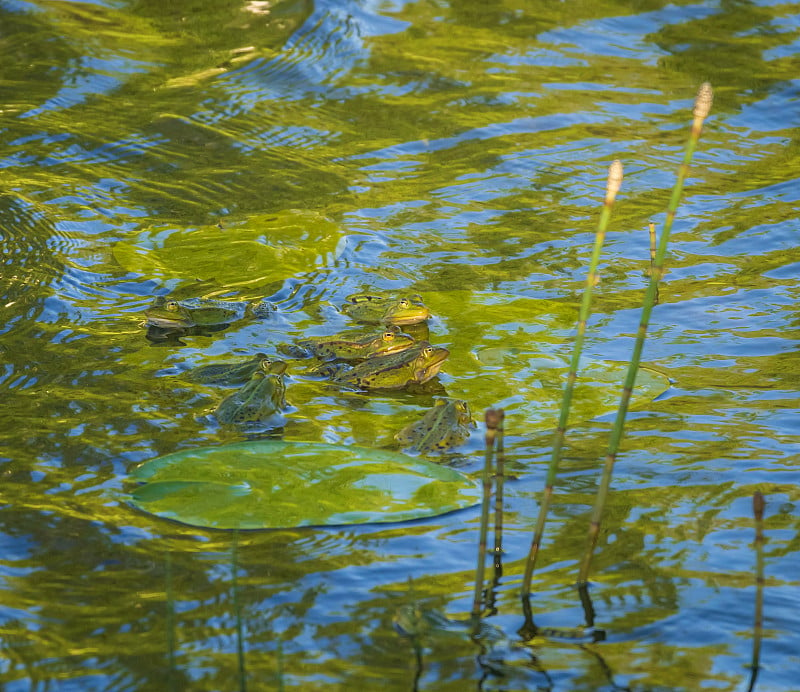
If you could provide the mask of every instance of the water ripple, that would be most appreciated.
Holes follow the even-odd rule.
[[[334,680],[349,688],[407,689],[415,667],[414,642],[398,638],[391,622],[400,605],[438,607],[455,621],[471,608],[478,510],[409,525],[240,535],[235,564],[231,536],[162,522],[128,507],[127,468],[157,455],[241,438],[209,415],[225,392],[183,380],[188,367],[265,352],[278,357],[299,336],[330,334],[356,326],[339,308],[351,293],[421,294],[434,312],[424,335],[451,350],[435,392],[348,392],[306,373],[311,361],[292,360],[289,369],[285,437],[389,446],[397,429],[445,395],[467,398],[474,410],[507,403],[504,573],[496,582],[482,650],[458,626],[429,634],[419,647],[426,687],[491,685],[689,687],[688,679],[727,689],[741,677],[752,592],[752,492],[768,495],[768,593],[779,594],[781,636],[766,633],[761,685],[783,692],[793,689],[792,648],[800,631],[793,565],[797,530],[798,255],[796,237],[798,182],[795,157],[797,12],[786,3],[649,3],[647,10],[576,3],[525,3],[259,0],[237,4],[0,2],[2,144],[0,148],[0,247],[3,253],[1,377],[6,425],[1,432],[3,600],[12,616],[3,635],[10,681],[126,689],[164,687],[165,641],[176,641],[173,688],[236,679],[237,624],[252,671],[286,671],[284,684],[314,686]],[[644,352],[647,365],[669,377],[671,388],[632,407],[591,588],[597,624],[609,641],[587,648],[553,638],[519,640],[519,581],[549,457],[549,413],[561,386],[541,363],[568,355],[610,160],[622,158],[626,175],[611,217],[585,348],[588,360],[629,359],[649,268],[648,222],[661,224],[686,142],[694,89],[708,78],[717,92],[687,179]],[[588,420],[596,408],[573,418],[536,588],[537,623],[553,626],[585,619],[573,587],[612,415]],[[141,313],[154,295],[268,299],[278,308],[270,317],[156,342],[146,339]],[[157,666],[120,658],[130,647],[132,607]],[[483,428],[450,461],[479,473]],[[100,624],[73,648],[76,621]],[[689,647],[684,636],[700,620],[709,625]]]

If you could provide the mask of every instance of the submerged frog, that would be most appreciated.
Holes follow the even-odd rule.
[[[439,399],[434,407],[427,411],[421,419],[405,427],[395,435],[395,439],[405,448],[415,449],[424,454],[442,451],[460,444],[469,437],[471,428],[475,427],[467,402],[458,399],[450,400]]]
[[[359,360],[378,355],[393,353],[405,350],[414,345],[415,341],[412,336],[390,329],[379,332],[372,332],[355,336],[342,335],[330,337],[318,337],[300,340],[296,343],[303,355],[311,355],[323,360]]]
[[[190,327],[159,327],[151,324],[147,326],[145,334],[146,339],[151,342],[151,345],[166,346],[184,346],[187,344],[180,339],[185,336],[198,335],[209,335],[215,332],[226,329],[229,325],[225,324],[221,325],[214,325],[203,327],[198,326]]]
[[[266,317],[273,308],[270,304],[264,301],[249,303],[238,301],[227,301],[205,298],[195,298],[183,300],[168,300],[163,296],[157,296],[145,312],[147,326],[178,329],[199,326],[210,326],[227,324],[247,317],[260,318]]]
[[[341,308],[342,312],[358,322],[395,325],[410,325],[425,321],[431,316],[430,310],[425,306],[419,294],[406,297],[384,297],[362,294],[348,296],[347,301]]]
[[[268,372],[271,361],[264,353],[258,353],[243,363],[215,363],[191,369],[185,373],[184,377],[190,381],[216,385],[233,386],[248,382],[254,373],[260,370]]]
[[[283,375],[287,367],[285,362],[281,361],[268,362],[267,358],[267,365],[253,373],[248,383],[221,401],[214,412],[217,419],[221,424],[243,424],[264,421],[285,407],[285,386]]]
[[[450,352],[445,348],[433,346],[428,341],[422,341],[403,351],[373,357],[348,369],[343,365],[332,369],[332,378],[335,383],[355,386],[363,389],[382,388],[401,388],[412,383],[424,383],[436,376]]]

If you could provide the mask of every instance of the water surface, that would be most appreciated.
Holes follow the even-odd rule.
[[[748,684],[755,595],[751,495],[758,489],[767,497],[765,635],[757,690],[795,690],[800,638],[798,579],[798,232],[797,54],[800,29],[795,4],[775,2],[538,2],[462,0],[405,2],[259,1],[241,3],[0,1],[0,234],[3,252],[0,561],[0,676],[6,689],[165,690],[265,689],[386,689],[741,690]],[[434,312],[429,338],[452,351],[439,381],[448,395],[467,399],[475,412],[501,405],[508,411],[504,565],[480,642],[456,627],[428,635],[417,649],[392,626],[399,608],[412,604],[463,620],[471,607],[479,512],[472,510],[407,524],[245,533],[204,532],[139,514],[126,504],[127,474],[137,462],[181,449],[242,439],[209,416],[221,393],[180,379],[182,370],[226,356],[270,352],[302,335],[333,333],[349,324],[337,310],[348,294],[420,293]],[[523,640],[519,586],[547,466],[556,389],[534,368],[486,352],[567,357],[610,161],[621,158],[626,173],[606,244],[586,348],[588,359],[625,361],[630,355],[649,263],[648,222],[661,223],[686,139],[696,88],[708,79],[716,95],[675,222],[665,278],[645,349],[645,364],[671,378],[671,389],[632,411],[589,589],[604,642],[552,637]],[[574,584],[612,416],[573,421],[532,599],[537,626],[572,628],[586,620]],[[381,446],[432,402],[432,395],[347,393],[295,375],[289,383],[284,439]],[[166,343],[147,341],[140,317],[154,294],[271,300],[276,316]],[[448,462],[472,474],[482,463],[482,427]]]

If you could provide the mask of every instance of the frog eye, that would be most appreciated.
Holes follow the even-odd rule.
[[[170,301],[166,303],[165,308],[169,311],[173,312],[177,312],[179,309],[179,303],[175,301]]]
[[[384,341],[390,341],[394,339],[395,335],[395,333],[391,331],[387,331],[383,333],[382,337]]]
[[[423,354],[425,357],[430,356],[433,352],[433,348],[431,347],[427,347],[423,349]]]
[[[397,304],[401,307],[399,308],[405,309],[409,307],[410,303],[408,299],[404,298],[402,298]]]

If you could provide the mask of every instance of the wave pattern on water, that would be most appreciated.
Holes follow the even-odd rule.
[[[790,4],[651,2],[639,9],[617,3],[486,3],[479,0],[380,2],[283,0],[209,3],[0,1],[0,128],[3,420],[0,436],[2,572],[2,683],[138,689],[175,689],[224,689],[246,668],[252,680],[293,689],[336,684],[342,689],[431,687],[627,687],[693,690],[699,680],[723,690],[741,689],[750,652],[753,569],[751,497],[756,488],[767,496],[767,623],[759,682],[766,690],[793,691],[800,636],[796,590],[798,329],[797,172],[797,18]],[[163,522],[129,508],[127,471],[135,463],[180,449],[239,440],[243,434],[217,425],[212,412],[228,391],[185,379],[189,367],[266,354],[283,358],[291,341],[357,327],[340,308],[357,292],[422,296],[435,314],[422,334],[451,353],[434,389],[415,393],[346,392],[310,372],[310,360],[290,359],[283,437],[380,447],[442,396],[466,398],[476,415],[501,401],[507,408],[504,574],[488,587],[493,600],[476,645],[464,623],[471,607],[478,514],[472,510],[406,525],[242,534],[234,537]],[[649,267],[648,222],[661,224],[688,133],[693,91],[706,78],[717,88],[715,105],[698,147],[678,214],[644,358],[672,387],[637,404],[631,412],[592,588],[596,622],[580,636],[520,638],[519,580],[549,456],[550,422],[561,382],[553,364],[567,358],[609,161],[622,158],[627,173],[611,219],[586,349],[591,361],[628,359]],[[536,624],[550,631],[583,622],[586,614],[573,588],[612,413],[573,422],[535,588]],[[145,336],[142,313],[155,295],[271,301],[278,309],[269,316],[157,340]],[[466,444],[441,460],[477,474],[482,464],[482,426]],[[417,634],[398,635],[398,613],[419,616]],[[587,641],[602,628],[606,641]]]

